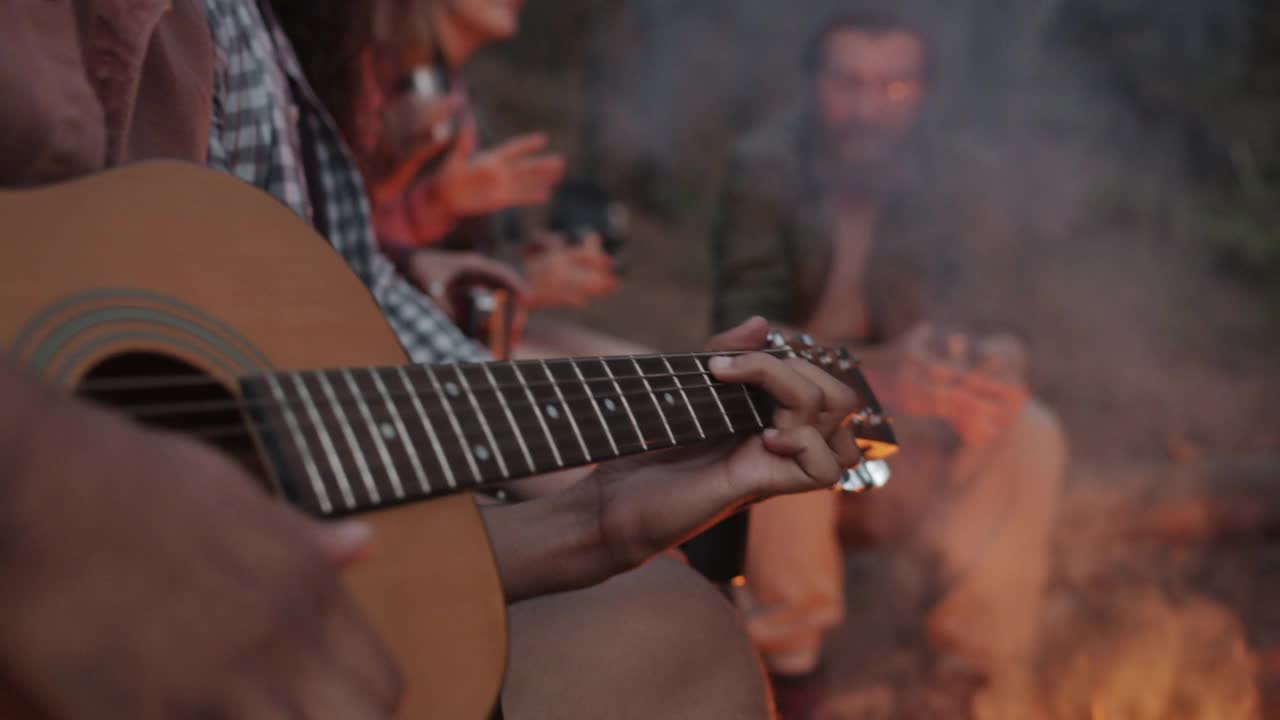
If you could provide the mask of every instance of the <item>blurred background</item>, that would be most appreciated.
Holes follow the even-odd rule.
[[[1261,0],[936,0],[910,4],[938,42],[940,72],[927,132],[940,153],[934,180],[964,201],[955,226],[985,280],[981,292],[957,299],[969,314],[1016,331],[1030,347],[1034,390],[1063,416],[1073,445],[1066,503],[1059,520],[1052,600],[1046,614],[1041,690],[1055,718],[1280,718],[1280,222],[1280,4]],[[874,4],[807,0],[535,0],[525,4],[522,34],[475,62],[471,75],[496,135],[546,128],[576,174],[599,179],[626,202],[632,213],[625,282],[621,292],[570,318],[669,352],[697,348],[710,330],[709,223],[732,144],[802,88],[801,48],[819,18],[834,9]],[[902,657],[911,652],[892,598],[876,593],[885,560],[848,539],[849,624],[834,637],[831,665],[838,684],[846,677],[848,717],[873,717],[884,687],[909,688],[918,681]],[[944,690],[919,688],[941,696],[924,717],[949,717]]]

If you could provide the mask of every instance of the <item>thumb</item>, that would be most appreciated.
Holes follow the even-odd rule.
[[[453,149],[450,153],[446,164],[456,166],[467,163],[474,153],[477,146],[477,130],[473,119],[469,119],[462,124]]]
[[[329,522],[311,521],[315,537],[325,555],[335,567],[342,568],[355,563],[367,556],[371,548],[374,533],[371,525],[364,521],[346,520],[337,522]]]

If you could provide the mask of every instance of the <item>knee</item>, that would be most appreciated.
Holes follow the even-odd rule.
[[[643,567],[585,591],[545,598],[511,608],[511,659],[504,699],[512,717],[768,718],[768,696],[762,669],[735,610],[707,581],[685,565],[668,558],[659,558]]]
[[[744,720],[768,717],[769,693],[762,664],[750,640],[739,612],[713,585],[687,565],[668,558],[662,558],[631,574],[626,622],[631,626],[626,636],[638,653],[633,677],[659,678],[648,710],[636,713],[636,717],[740,718]]]

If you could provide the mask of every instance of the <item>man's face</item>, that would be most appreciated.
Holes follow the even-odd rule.
[[[900,150],[912,133],[924,98],[925,47],[918,36],[905,30],[874,33],[851,29],[833,33],[828,39],[823,63],[816,75],[816,96],[818,113],[827,141],[827,149],[842,171],[863,175],[885,172],[900,159]]]
[[[448,0],[449,9],[456,19],[478,38],[487,41],[493,42],[510,38],[518,31],[520,11],[525,0]]]

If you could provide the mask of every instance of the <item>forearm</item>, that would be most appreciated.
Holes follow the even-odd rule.
[[[520,503],[482,506],[481,513],[487,528],[507,602],[512,603],[543,595],[583,588],[596,584],[623,570],[603,542],[598,521],[598,498],[592,493],[592,483],[582,483],[567,491]]]

